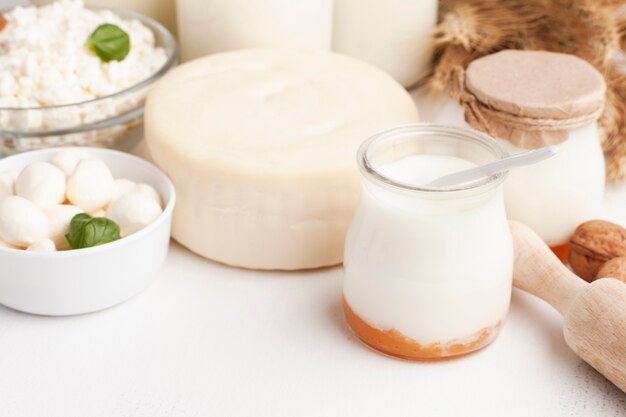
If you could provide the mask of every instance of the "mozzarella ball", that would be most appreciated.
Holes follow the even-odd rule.
[[[102,208],[109,203],[112,197],[114,185],[114,180],[110,170],[105,163],[97,159],[84,159],[79,162],[73,174],[68,178],[67,187],[67,197],[70,202],[87,212],[94,212]]]
[[[112,202],[123,196],[132,192],[136,192],[150,197],[161,206],[161,199],[157,191],[151,186],[147,184],[141,183],[138,184],[130,180],[124,178],[120,178],[115,181],[114,191],[113,193]]]
[[[70,205],[63,205],[59,204],[59,205],[50,206],[44,210],[48,220],[50,228],[50,238],[59,250],[64,250],[69,249],[69,245],[65,237],[69,230],[71,220],[75,215],[83,212],[83,210],[76,206]]]
[[[155,220],[161,214],[162,210],[160,206],[150,197],[144,194],[133,192],[127,194],[112,202],[107,212],[107,217],[117,223],[120,227],[122,237],[127,236],[143,228]]]
[[[64,149],[56,153],[52,159],[52,163],[62,171],[63,171],[66,176],[72,175],[76,167],[81,160],[93,158],[93,156],[79,148],[67,148],[69,149]]]
[[[136,183],[130,180],[124,178],[120,178],[115,180],[114,189],[112,199],[113,202],[122,196],[134,191],[136,187]]]
[[[141,183],[136,185],[135,190],[137,192],[144,195],[148,196],[154,200],[161,208],[162,206],[161,199],[159,194],[151,185]]]
[[[95,212],[89,213],[92,217],[96,218],[101,217],[106,217],[106,211],[102,209],[96,211]]]
[[[14,247],[14,246],[7,243],[1,240],[0,241],[0,248],[17,249],[19,248]]]
[[[27,199],[41,207],[45,207],[63,202],[65,198],[66,184],[66,178],[62,171],[50,163],[44,162],[33,162],[21,171],[15,183],[15,191],[17,195]]]
[[[44,240],[39,241],[30,245],[26,250],[28,251],[49,252],[55,251],[57,250],[55,244],[52,240],[48,239],[44,239]]]
[[[11,173],[7,172],[2,172],[0,175],[0,199],[8,196],[15,195],[15,179]]]
[[[23,197],[15,196],[10,196],[0,200],[0,239],[9,244],[17,247],[24,248],[36,242],[49,238],[50,228],[47,219],[42,209]]]

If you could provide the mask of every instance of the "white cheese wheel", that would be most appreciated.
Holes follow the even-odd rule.
[[[366,138],[381,129],[418,121],[417,109],[408,93],[388,75],[365,63],[331,52],[278,49],[256,49],[212,55],[180,66],[164,77],[152,90],[147,101],[145,119],[146,138],[149,150],[156,163],[167,172],[176,186],[178,198],[173,220],[173,237],[194,252],[222,263],[254,269],[275,269],[292,270],[341,264],[345,235],[360,193],[360,178],[356,165],[356,150]]]

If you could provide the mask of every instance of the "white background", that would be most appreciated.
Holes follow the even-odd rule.
[[[429,363],[413,363],[383,357],[362,346],[345,326],[341,310],[341,268],[294,274],[243,271],[219,265],[197,257],[175,244],[164,267],[149,290],[117,307],[91,315],[63,318],[37,317],[0,307],[0,417],[251,416],[359,416],[608,417],[626,417],[626,396],[569,351],[561,334],[562,319],[550,306],[526,294],[514,290],[511,312],[499,338],[488,348],[459,360]],[[618,197],[626,197],[626,189]]]

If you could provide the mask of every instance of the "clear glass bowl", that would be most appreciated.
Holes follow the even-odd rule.
[[[79,103],[33,108],[0,108],[0,157],[20,152],[50,147],[67,146],[91,146],[113,148],[127,151],[133,149],[143,137],[143,118],[145,98],[151,86],[173,67],[178,62],[178,47],[175,39],[167,29],[151,18],[132,12],[112,9],[112,12],[125,19],[137,19],[154,32],[156,45],[165,49],[167,59],[161,68],[150,77],[128,88],[107,96]]]

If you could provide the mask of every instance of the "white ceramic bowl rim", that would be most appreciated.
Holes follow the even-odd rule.
[[[158,180],[164,183],[169,194],[169,198],[165,207],[160,215],[150,224],[138,231],[128,236],[106,244],[87,248],[52,252],[42,252],[0,247],[0,253],[4,252],[13,255],[35,258],[69,258],[116,250],[122,246],[142,238],[156,228],[167,219],[174,208],[176,200],[176,192],[173,184],[167,175],[151,163],[141,158],[124,152],[111,149],[90,147],[81,147],[77,148],[93,154],[97,157],[97,154],[108,154],[116,157],[128,159],[129,163],[140,165],[152,172]],[[26,152],[0,159],[0,169],[4,161],[18,159],[29,159],[44,154],[51,154],[67,148],[60,147],[58,148],[50,148]]]

